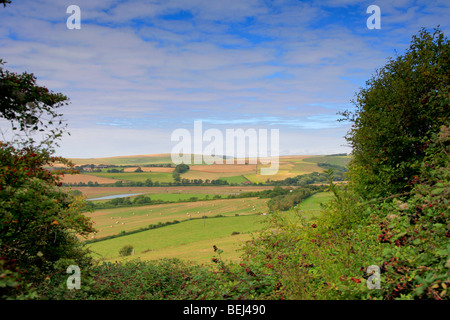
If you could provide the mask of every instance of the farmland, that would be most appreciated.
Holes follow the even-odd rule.
[[[97,170],[76,175],[66,175],[63,181],[93,181],[87,186],[74,183],[68,188],[82,193],[85,198],[95,203],[104,203],[110,200],[96,200],[97,198],[129,195],[131,202],[138,195],[148,197],[153,201],[160,201],[164,203],[135,206],[130,203],[128,206],[108,207],[84,213],[93,220],[97,232],[89,235],[86,239],[95,256],[104,260],[119,260],[137,258],[148,260],[169,257],[205,262],[211,259],[211,245],[220,245],[224,252],[222,257],[234,260],[239,258],[238,248],[245,241],[250,239],[253,232],[257,232],[268,215],[267,198],[243,198],[229,199],[228,196],[238,196],[243,193],[270,190],[275,187],[266,184],[268,179],[274,181],[317,172],[324,172],[323,163],[342,166],[347,164],[349,157],[344,155],[326,156],[292,156],[280,157],[278,174],[269,176],[260,174],[261,164],[242,163],[226,164],[197,164],[189,165],[189,170],[180,174],[181,179],[206,181],[217,180],[226,181],[227,185],[171,185],[174,181],[172,173],[175,167],[171,162],[170,155],[144,155],[93,159],[70,159],[78,166],[89,165]],[[320,215],[320,203],[330,199],[330,192],[320,192],[305,199],[294,211],[300,211],[311,220]],[[128,244],[134,247],[134,256],[119,257],[119,248]],[[152,186],[117,186],[116,181],[145,183],[152,180]],[[295,218],[296,214],[288,210],[286,217]]]
[[[245,186],[245,188],[242,186],[183,186],[161,187],[126,187],[128,188],[120,187],[83,187],[73,186],[68,188],[68,190],[80,190],[88,199],[101,197],[105,196],[122,194],[127,193],[138,193],[151,195],[170,194],[196,194],[221,195],[237,194],[243,192],[249,192],[267,190],[274,188],[270,186]]]
[[[96,237],[100,238],[106,236],[113,234],[117,234],[123,231],[128,231],[135,230],[148,225],[177,220],[182,221],[190,219],[198,219],[204,217],[213,217],[219,215],[227,216],[244,215],[266,212],[267,208],[265,205],[266,199],[243,198],[245,199],[226,199],[207,201],[202,201],[175,203],[134,207],[118,208],[99,210],[86,214],[92,217],[98,230]]]
[[[93,220],[98,231],[95,237],[100,238],[138,229],[150,225],[161,225],[166,222],[178,221],[178,223],[171,224],[152,229],[121,236],[88,244],[97,258],[116,261],[139,258],[143,260],[149,260],[167,257],[173,257],[205,263],[212,259],[212,245],[220,246],[224,250],[223,258],[234,260],[239,258],[239,247],[245,241],[250,239],[253,232],[257,232],[262,227],[262,223],[269,215],[261,214],[267,212],[266,199],[247,198],[243,199],[228,199],[168,204],[149,206],[98,210],[92,213],[87,213]],[[313,219],[320,214],[320,203],[327,201],[330,197],[330,192],[323,192],[311,196],[293,211],[284,214],[294,220],[298,216],[293,212],[301,212],[306,218]],[[128,257],[119,257],[119,249],[125,245],[132,245],[135,250],[135,254]]]
[[[261,169],[264,165],[247,163],[243,164],[238,163],[230,164],[191,164],[189,170],[181,174],[179,178],[191,181],[223,180],[230,184],[239,185],[247,183],[264,184],[269,180],[275,181],[315,172],[321,173],[325,171],[321,164],[337,165],[343,167],[348,163],[350,157],[345,155],[323,156],[312,155],[308,156],[283,156],[279,158],[279,165],[278,172],[273,175],[261,175]],[[171,161],[170,155],[145,155],[141,156],[134,156],[88,159],[71,159],[74,164],[78,166],[88,165],[108,167],[89,172],[83,172],[77,175],[66,175],[63,180],[64,183],[74,185],[81,183],[86,184],[90,181],[99,185],[111,184],[118,181],[143,183],[150,180],[154,183],[171,184],[175,182],[172,174],[175,165]],[[134,172],[139,168],[139,172]]]

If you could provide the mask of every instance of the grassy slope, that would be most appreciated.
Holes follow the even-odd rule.
[[[258,203],[250,199],[250,202],[241,202],[245,199],[234,199],[232,200],[224,200],[210,201],[211,205],[220,202],[234,206],[234,209],[240,211],[241,216],[234,216],[234,211],[222,212],[228,217],[220,218],[196,219],[185,222],[99,242],[89,245],[93,251],[99,253],[95,256],[102,256],[110,260],[115,260],[140,258],[144,260],[166,257],[176,257],[182,259],[191,260],[202,263],[210,261],[213,255],[212,245],[216,245],[225,251],[222,258],[236,260],[239,256],[238,250],[242,242],[251,238],[250,232],[255,232],[262,227],[261,223],[267,216],[259,215],[243,215],[243,213],[251,214],[253,211],[248,203],[256,204],[256,208],[264,208],[264,202]],[[306,219],[312,219],[320,214],[320,203],[330,198],[331,193],[323,192],[312,196],[299,205],[298,209]],[[111,224],[110,216],[130,216],[133,209],[137,217],[138,213],[137,208],[129,208],[126,213],[117,209],[112,211],[104,210],[100,211],[98,216],[103,217],[104,222]],[[135,249],[135,255],[127,258],[122,258],[118,256],[119,249],[126,244],[132,244]],[[195,212],[206,209],[201,202],[196,202],[197,206],[185,211]],[[161,221],[173,221],[176,214],[161,216]],[[287,216],[294,217],[293,212],[286,212]],[[239,235],[231,235],[233,231],[241,232]],[[140,215],[148,211],[148,207]],[[218,205],[214,207],[219,212]],[[183,210],[181,216],[186,215]]]
[[[259,212],[261,213],[267,211],[266,203],[267,199],[246,198],[242,199],[230,199],[190,202],[154,205],[96,210],[92,213],[85,214],[91,217],[95,223],[94,227],[98,230],[96,237],[99,238],[110,235],[118,234],[122,231],[131,231],[146,227],[151,224],[155,225],[159,223],[176,220],[181,221],[189,219],[189,214],[193,218],[199,218],[203,216],[212,217],[218,215],[234,216],[235,214],[244,215],[253,214]]]
[[[103,257],[115,259],[119,259],[118,252],[121,247],[127,244],[131,244],[135,249],[135,255],[133,258],[151,259],[160,258],[168,248],[176,257],[188,254],[191,258],[197,260],[205,257],[204,253],[207,253],[208,249],[212,252],[212,246],[225,238],[231,237],[232,232],[248,233],[257,230],[261,226],[258,221],[262,221],[263,216],[259,215],[257,216],[238,216],[218,218],[196,219],[160,228],[95,243],[90,246],[93,251],[100,252]],[[200,256],[196,255],[196,250],[199,250]],[[143,254],[142,251],[151,250]]]

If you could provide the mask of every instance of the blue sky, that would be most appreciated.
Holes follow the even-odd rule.
[[[450,6],[448,1],[358,1],[348,0],[302,1],[284,0],[277,1],[243,0],[87,1],[13,0],[12,4],[0,10],[0,57],[7,61],[6,69],[17,72],[33,72],[39,83],[54,91],[65,93],[72,103],[62,110],[68,122],[71,135],[62,139],[57,153],[67,157],[94,157],[162,153],[169,153],[174,145],[169,138],[176,128],[193,129],[194,120],[202,120],[204,129],[215,128],[224,131],[228,128],[280,129],[280,154],[325,154],[350,151],[344,138],[350,124],[337,121],[337,112],[353,108],[351,100],[367,79],[391,57],[407,48],[413,35],[423,27],[431,29],[439,25],[447,36],[449,29]],[[66,27],[67,7],[74,4],[81,8],[81,30],[70,30]],[[370,15],[365,10],[373,3],[381,8],[381,29],[369,30],[365,24]],[[8,129],[3,121],[0,125],[4,133]]]

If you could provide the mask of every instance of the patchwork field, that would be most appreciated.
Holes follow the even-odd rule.
[[[96,240],[113,236],[113,238],[90,243],[89,247],[93,250],[95,257],[112,261],[140,258],[145,260],[173,257],[204,263],[208,262],[214,254],[211,246],[216,245],[224,250],[223,258],[234,260],[239,258],[239,248],[243,241],[250,240],[251,234],[263,228],[262,222],[270,216],[266,203],[268,199],[249,198],[212,200],[215,195],[227,196],[244,192],[267,190],[274,187],[264,185],[250,186],[244,184],[249,181],[265,183],[267,179],[276,180],[325,170],[317,164],[323,163],[344,166],[351,160],[349,156],[306,156],[284,156],[279,158],[279,172],[274,175],[260,175],[261,164],[238,164],[190,165],[190,170],[180,175],[182,179],[225,180],[234,185],[220,186],[211,185],[201,186],[115,187],[71,186],[71,190],[80,190],[87,199],[126,194],[144,194],[154,200],[172,201],[173,203],[96,210],[85,214],[93,219],[97,233],[89,235],[88,240]],[[102,172],[88,173],[65,177],[66,181],[96,182],[100,184],[118,181],[145,182],[148,178],[155,182],[173,182],[172,172],[174,168],[162,167],[144,167],[150,164],[166,164],[171,163],[170,155],[145,155],[92,159],[71,159],[78,165],[86,164],[107,165],[111,167],[101,169]],[[298,213],[310,219],[314,219],[321,214],[320,203],[330,200],[330,192],[322,192],[309,197],[294,209],[282,215],[289,219],[298,219]],[[119,249],[128,244],[134,247],[134,255],[127,257],[119,257]],[[107,172],[112,166],[124,170],[123,174]],[[140,166],[143,172],[133,172]]]
[[[202,165],[193,164],[189,165],[191,170],[181,174],[181,178],[191,180],[200,179],[204,181],[222,179],[234,184],[243,184],[248,181],[255,183],[264,183],[269,179],[273,181],[284,179],[314,172],[322,172],[325,170],[317,164],[322,163],[334,165],[346,166],[350,160],[350,156],[337,155],[333,156],[301,155],[303,156],[283,156],[279,157],[279,165],[278,172],[273,175],[261,175],[261,168],[270,166],[271,165],[253,164],[215,164],[211,165],[201,164]],[[75,183],[92,181],[101,184],[108,183],[112,183],[119,180],[134,182],[144,182],[149,179],[163,183],[174,182],[172,175],[174,168],[164,167],[146,167],[143,165],[160,164],[172,164],[170,154],[163,155],[150,155],[87,159],[71,159],[75,164],[79,165],[88,164],[116,166],[120,169],[120,166],[134,166],[122,168],[124,173],[108,173],[105,168],[100,172],[68,176],[64,178],[64,182],[71,183]],[[133,172],[140,166],[143,172]]]

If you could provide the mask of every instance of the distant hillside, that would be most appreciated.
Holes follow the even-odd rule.
[[[155,164],[172,163],[171,156],[170,154],[150,154],[148,155],[122,156],[111,157],[97,158],[71,158],[70,160],[76,165],[85,165],[89,164],[100,165],[136,165]]]
[[[261,168],[270,165],[250,164],[247,159],[245,164],[238,163],[232,164],[189,164],[190,169],[186,172],[181,174],[179,178],[195,181],[219,180],[224,180],[230,183],[265,183],[268,179],[276,181],[316,172],[321,173],[331,167],[342,168],[346,166],[350,160],[350,156],[342,154],[336,155],[295,155],[279,157],[278,173],[271,175],[261,175]],[[110,179],[109,183],[121,180],[125,182],[144,182],[148,179],[164,183],[174,182],[171,169],[166,167],[162,168],[151,167],[149,166],[167,165],[171,164],[174,168],[170,154],[155,154],[151,155],[122,156],[100,158],[70,159],[78,167],[93,165],[89,170],[82,170],[82,175],[67,176],[66,183],[87,182],[91,176],[93,181],[101,184],[108,183],[105,179]],[[135,172],[140,166],[142,168]]]

